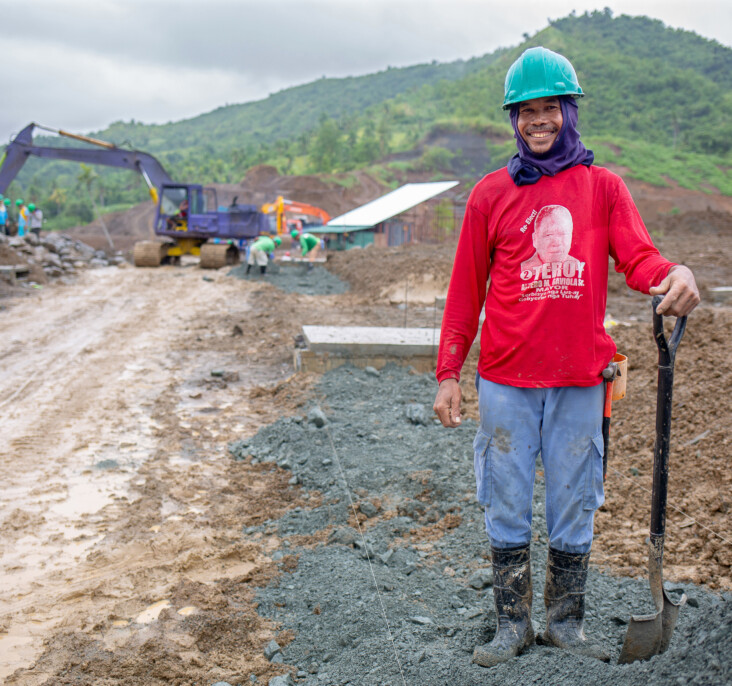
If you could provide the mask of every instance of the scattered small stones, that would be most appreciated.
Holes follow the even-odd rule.
[[[377,378],[355,368],[329,371],[319,382],[317,393],[327,402],[329,437],[302,418],[283,418],[229,449],[236,456],[242,454],[277,463],[288,459],[301,482],[298,493],[319,493],[319,506],[294,508],[279,519],[249,529],[303,537],[329,530],[328,542],[303,547],[293,541],[286,554],[298,556],[298,566],[257,592],[258,613],[295,635],[281,653],[283,663],[297,670],[299,686],[344,685],[426,684],[527,683],[610,686],[662,686],[682,676],[685,684],[729,683],[732,648],[732,597],[716,596],[690,584],[674,584],[673,591],[684,591],[697,602],[683,609],[669,651],[647,662],[620,666],[616,664],[626,629],[626,619],[650,602],[647,579],[620,578],[589,570],[586,634],[608,646],[614,657],[610,665],[535,645],[519,658],[487,670],[471,662],[473,646],[491,638],[495,625],[484,515],[475,498],[471,446],[476,424],[468,419],[455,431],[405,421],[405,406],[435,396],[434,378],[386,366]],[[532,558],[535,600],[532,615],[538,630],[544,628],[545,614],[541,594],[544,585],[547,547],[543,499],[544,488],[539,476],[534,503]],[[354,493],[361,513],[366,502],[381,503],[382,509],[356,532],[346,492]],[[461,517],[455,527],[433,526],[453,512]],[[330,467],[331,439],[337,451],[339,470]],[[385,636],[384,613],[393,633],[393,645]]]

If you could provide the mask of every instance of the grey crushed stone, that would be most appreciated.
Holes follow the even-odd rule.
[[[298,567],[257,592],[258,613],[295,633],[295,638],[282,652],[284,663],[298,669],[298,684],[352,686],[537,683],[542,685],[653,686],[679,683],[697,685],[732,683],[732,596],[718,595],[691,584],[668,584],[673,593],[687,592],[692,602],[683,607],[669,651],[645,663],[617,665],[629,615],[650,611],[651,601],[647,579],[618,578],[591,570],[588,585],[586,633],[612,652],[610,665],[535,644],[523,656],[487,670],[470,662],[474,645],[491,639],[496,625],[490,584],[478,589],[470,582],[489,567],[489,547],[484,533],[482,512],[474,497],[472,441],[476,426],[468,419],[456,430],[410,422],[403,409],[411,403],[431,404],[435,390],[434,378],[389,365],[377,376],[347,366],[325,374],[317,387],[318,404],[327,414],[328,423],[319,429],[302,417],[280,419],[250,439],[229,445],[234,458],[285,466],[299,478],[304,492],[317,489],[324,495],[322,506],[310,509],[296,508],[280,518],[246,530],[307,536],[330,526],[335,528],[327,544],[310,549],[284,546],[281,550],[299,555]],[[539,631],[544,625],[543,588],[547,549],[542,482],[537,477],[534,499],[532,570],[534,581],[533,622]],[[346,525],[350,511],[346,487],[355,501],[377,499],[398,511],[393,519],[379,520],[362,533]],[[462,522],[435,541],[431,552],[405,542],[401,537],[441,519],[448,512],[460,514]],[[348,485],[340,478],[339,461]]]
[[[257,266],[252,267],[250,274],[246,274],[246,264],[239,265],[228,272],[229,276],[253,282],[266,282],[287,293],[297,293],[305,295],[321,295],[342,294],[349,290],[349,285],[320,265],[315,266],[311,271],[307,271],[307,264],[269,263],[266,274],[261,275]]]

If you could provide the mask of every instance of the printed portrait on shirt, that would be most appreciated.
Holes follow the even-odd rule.
[[[576,269],[579,265],[579,260],[569,254],[572,242],[573,224],[571,213],[565,207],[558,205],[549,205],[540,209],[535,219],[532,240],[535,251],[534,255],[521,263],[521,272],[533,271],[545,264],[563,265],[568,262],[573,263]]]

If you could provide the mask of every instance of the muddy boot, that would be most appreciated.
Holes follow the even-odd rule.
[[[262,266],[261,265],[260,270],[261,275],[265,275],[266,273],[266,266]]]
[[[532,593],[530,563],[530,546],[503,550],[492,548],[492,562],[494,574],[494,583],[493,590],[498,624],[496,634],[490,643],[476,647],[473,654],[473,662],[485,667],[490,667],[515,657],[534,642],[534,633],[531,621],[531,611]]]
[[[246,273],[247,274],[249,274],[251,269],[251,266],[253,265],[247,264]]]
[[[585,590],[590,553],[582,554],[562,552],[549,548],[546,577],[545,594],[545,601],[547,616],[547,624],[545,632],[538,639],[541,644],[555,646],[575,654],[594,658],[607,662],[611,658],[600,646],[587,641],[583,629],[585,606]]]

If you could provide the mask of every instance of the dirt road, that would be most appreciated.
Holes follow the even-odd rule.
[[[218,576],[236,577],[255,568],[259,551],[239,551],[239,560],[223,569],[206,540],[211,491],[221,495],[228,462],[219,427],[245,435],[259,428],[248,406],[248,393],[254,385],[276,381],[282,369],[252,364],[245,348],[247,338],[207,326],[212,319],[222,322],[231,311],[245,317],[251,285],[191,268],[148,270],[110,268],[86,272],[75,285],[46,290],[16,303],[3,316],[4,351],[0,361],[0,409],[4,426],[0,442],[0,461],[4,477],[0,486],[0,521],[4,522],[0,558],[0,679],[32,664],[41,652],[43,640],[60,627],[117,626],[120,631],[156,601],[168,601],[165,577],[179,583],[170,566],[185,570],[188,582],[202,582]],[[11,683],[40,683],[54,671],[47,663]],[[126,613],[109,619],[111,608],[127,607]],[[163,606],[159,605],[148,612],[153,619]],[[117,642],[132,638],[118,631]],[[226,534],[216,529],[213,538]]]

